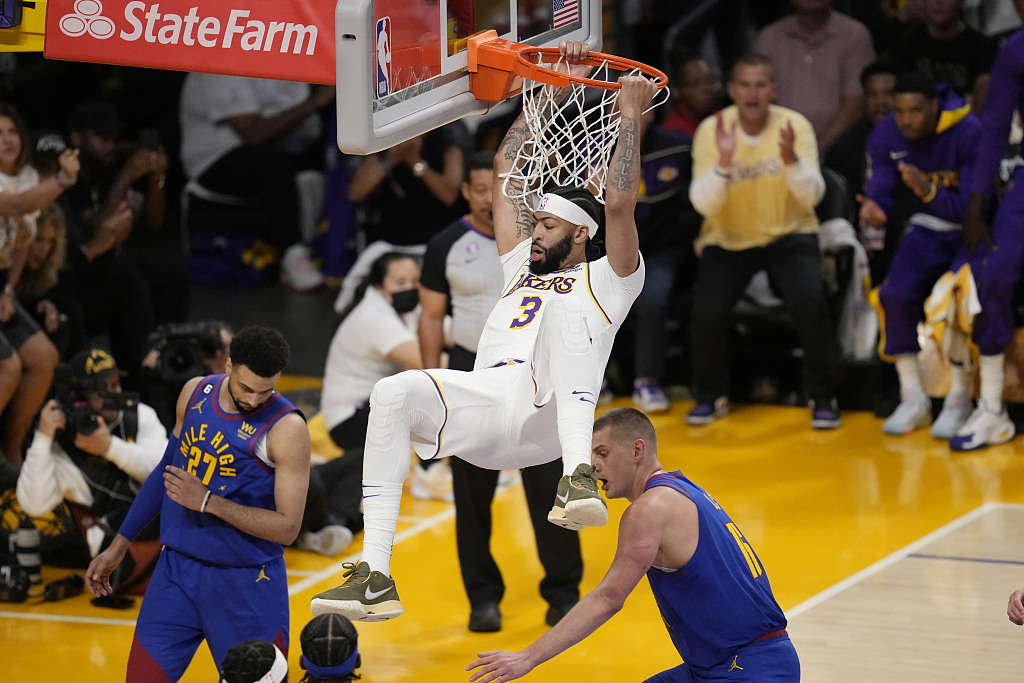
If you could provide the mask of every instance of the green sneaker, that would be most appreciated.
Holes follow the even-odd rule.
[[[580,464],[571,475],[565,475],[560,479],[556,493],[556,500],[547,518],[549,522],[570,530],[579,530],[587,526],[601,526],[606,524],[608,520],[607,504],[601,496],[598,487],[594,467],[587,464]]]
[[[311,601],[311,612],[315,616],[327,613],[338,613],[353,621],[382,621],[395,618],[404,613],[404,608],[400,602],[395,583],[392,579],[377,571],[371,571],[366,561],[357,563],[346,563],[342,565],[347,571],[342,575],[349,578],[340,586],[316,595]]]

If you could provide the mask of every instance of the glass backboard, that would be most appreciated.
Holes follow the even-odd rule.
[[[470,36],[493,28],[502,39],[539,46],[555,46],[562,40],[587,40],[593,50],[600,50],[602,33],[601,0],[339,0],[335,13],[336,37],[338,140],[340,151],[352,154],[366,154],[379,151],[461,117],[484,113],[497,103],[479,101],[470,93],[466,43]]]

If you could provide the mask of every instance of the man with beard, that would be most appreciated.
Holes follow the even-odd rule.
[[[825,184],[819,167],[817,142],[810,122],[798,112],[772,104],[778,87],[772,64],[765,56],[753,53],[736,60],[727,89],[734,104],[703,121],[698,128],[693,143],[693,178],[689,190],[691,202],[704,219],[697,245],[701,260],[692,297],[694,303],[690,329],[696,402],[685,420],[691,425],[708,425],[728,413],[730,317],[754,273],[766,269],[769,280],[790,309],[804,356],[805,389],[812,412],[811,427],[817,429],[834,429],[842,425],[835,396],[836,345],[820,270],[819,226],[814,209],[824,196]]]
[[[179,396],[176,425],[161,464],[148,477],[110,547],[94,559],[86,573],[87,586],[99,597],[111,593],[110,577],[135,535],[160,511],[163,549],[142,603],[127,668],[126,681],[175,681],[181,677],[205,637],[215,662],[221,662],[230,647],[249,639],[269,640],[287,653],[289,629],[287,581],[282,545],[292,543],[299,532],[309,477],[310,437],[302,414],[274,388],[289,358],[289,346],[278,330],[250,325],[233,337],[225,374],[196,378],[188,382]]]
[[[312,598],[312,613],[339,612],[351,620],[376,621],[398,617],[404,610],[389,570],[404,478],[410,469],[410,445],[424,459],[455,455],[476,466],[492,469],[524,468],[562,458],[563,471],[547,521],[574,530],[607,523],[607,508],[599,493],[590,459],[590,438],[598,393],[614,335],[644,283],[634,212],[640,179],[640,119],[656,91],[653,83],[642,77],[622,77],[618,105],[621,118],[617,145],[609,165],[604,214],[607,255],[588,263],[587,246],[602,222],[600,203],[584,188],[561,189],[543,194],[537,207],[507,196],[502,186],[520,145],[527,143],[526,120],[521,116],[511,127],[494,158],[493,225],[505,284],[482,332],[473,371],[439,370],[408,371],[379,381],[373,390],[364,457],[363,487],[365,534],[362,561],[349,567],[346,583]],[[585,42],[563,42],[559,49],[574,74],[584,75],[589,68],[579,63],[589,52]]]

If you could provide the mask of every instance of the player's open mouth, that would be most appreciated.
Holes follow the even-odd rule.
[[[534,262],[538,261],[544,258],[545,252],[542,248],[535,245],[531,249],[530,260]]]
[[[601,484],[600,488],[602,489],[600,490],[607,490],[607,481],[608,480],[599,478],[598,480]]]

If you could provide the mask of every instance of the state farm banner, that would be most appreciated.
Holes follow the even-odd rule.
[[[335,84],[335,75],[334,0],[193,0],[48,0],[44,52],[47,58],[281,79],[314,83]]]

